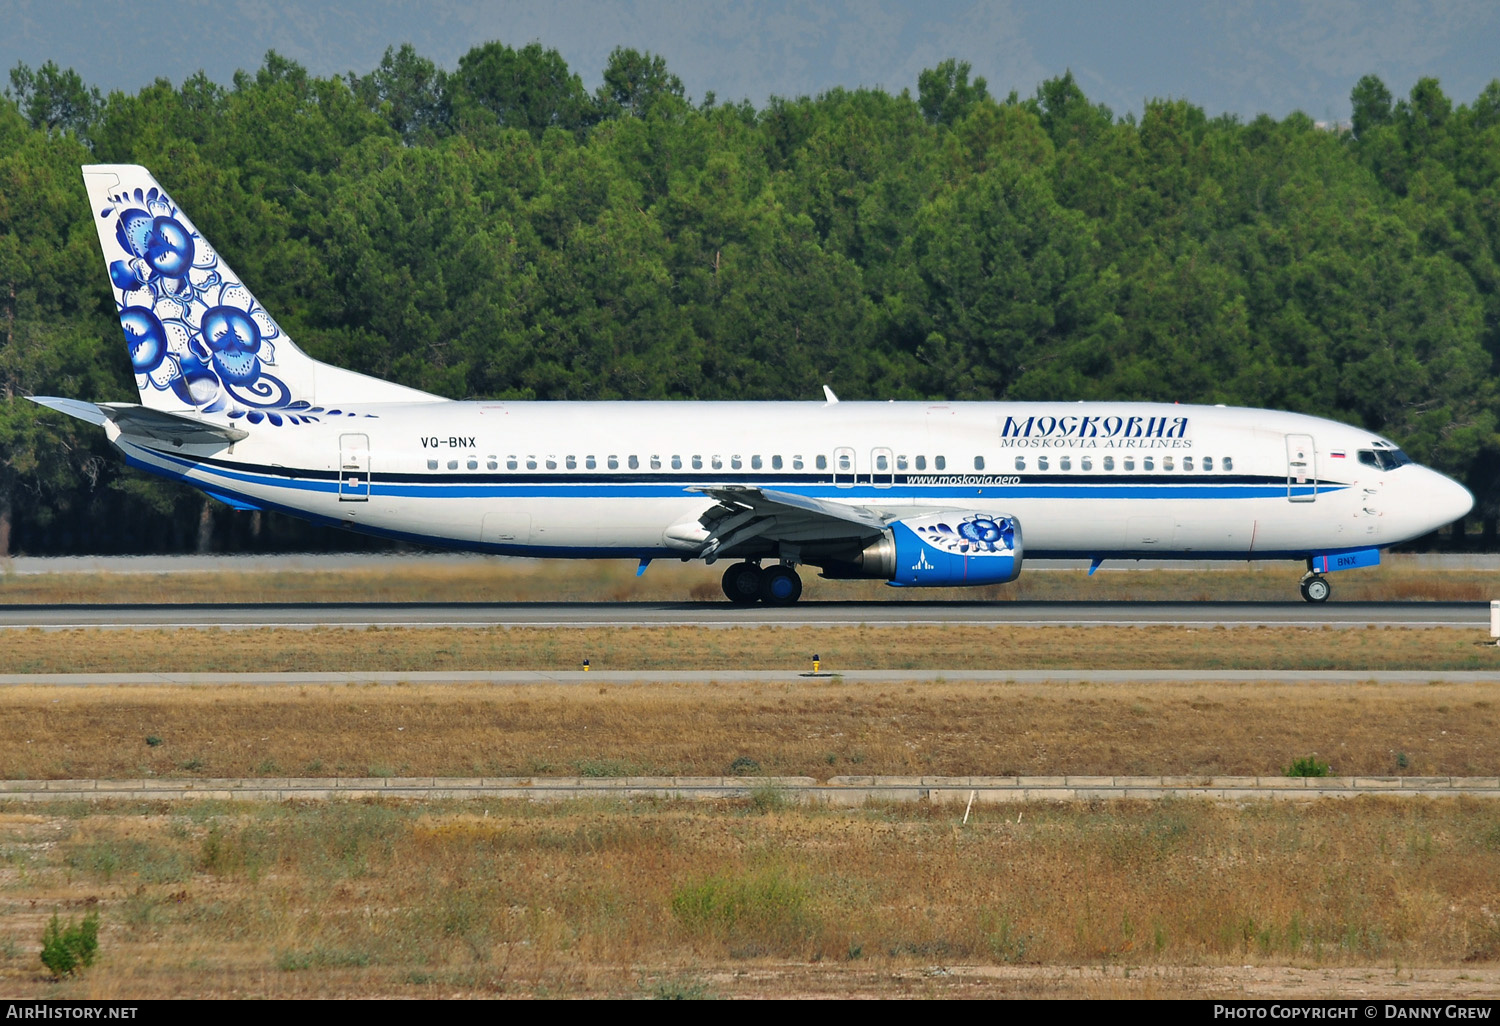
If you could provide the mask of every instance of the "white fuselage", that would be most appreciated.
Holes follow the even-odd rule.
[[[1399,450],[1366,430],[1303,415],[1253,409],[1129,403],[440,402],[253,414],[226,421],[250,433],[230,446],[179,446],[111,435],[135,465],[181,479],[223,498],[393,537],[510,555],[692,557],[703,535],[697,519],[717,503],[697,488],[738,484],[802,495],[898,516],[957,509],[1014,516],[1025,531],[1027,556],[1301,558],[1315,553],[1383,547],[1427,533],[1467,512],[1473,499],[1460,485],[1435,471],[1389,457]]]

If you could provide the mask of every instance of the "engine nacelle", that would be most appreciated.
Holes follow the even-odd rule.
[[[879,577],[898,587],[944,587],[984,585],[1010,582],[1020,574],[1023,552],[1020,523],[1013,517],[970,511],[946,511],[895,520],[881,537],[866,547],[852,563],[826,567],[824,577]]]

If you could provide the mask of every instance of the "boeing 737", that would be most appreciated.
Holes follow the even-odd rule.
[[[1105,559],[1286,559],[1306,562],[1300,593],[1310,602],[1329,598],[1328,572],[1378,564],[1380,549],[1430,532],[1468,513],[1474,499],[1460,483],[1412,462],[1394,443],[1367,430],[1306,415],[1254,409],[1116,402],[1064,403],[839,402],[827,386],[823,402],[640,402],[454,401],[313,360],[298,348],[144,167],[95,164],[82,171],[140,400],[139,405],[33,396],[35,402],[100,426],[133,467],[187,483],[236,508],[278,511],[393,539],[514,556],[653,559],[729,561],[722,586],[731,603],[790,604],[802,594],[798,566],[817,566],[825,578],[875,578],[900,587],[989,585],[1015,580],[1026,557]]]

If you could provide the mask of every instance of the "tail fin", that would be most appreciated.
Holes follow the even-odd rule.
[[[249,409],[296,410],[360,403],[436,401],[440,397],[315,361],[296,346],[145,168],[133,165],[92,165],[81,168],[143,406],[169,412],[244,414]]]

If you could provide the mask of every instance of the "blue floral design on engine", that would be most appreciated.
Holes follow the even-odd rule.
[[[1010,555],[1015,549],[1015,524],[1011,518],[976,513],[968,515],[954,526],[939,517],[933,518],[934,522],[917,525],[916,532],[923,541],[946,552],[963,555]]]
[[[300,411],[285,418],[292,423],[319,419],[306,413],[309,403],[295,402],[286,383],[267,368],[276,368],[276,343],[285,337],[274,321],[163,191],[156,187],[121,191],[108,197],[111,205],[98,213],[102,219],[114,219],[115,237],[127,258],[111,261],[108,272],[116,289],[120,320],[138,387],[168,391],[205,414],[226,411],[232,416],[243,415],[246,408]]]

